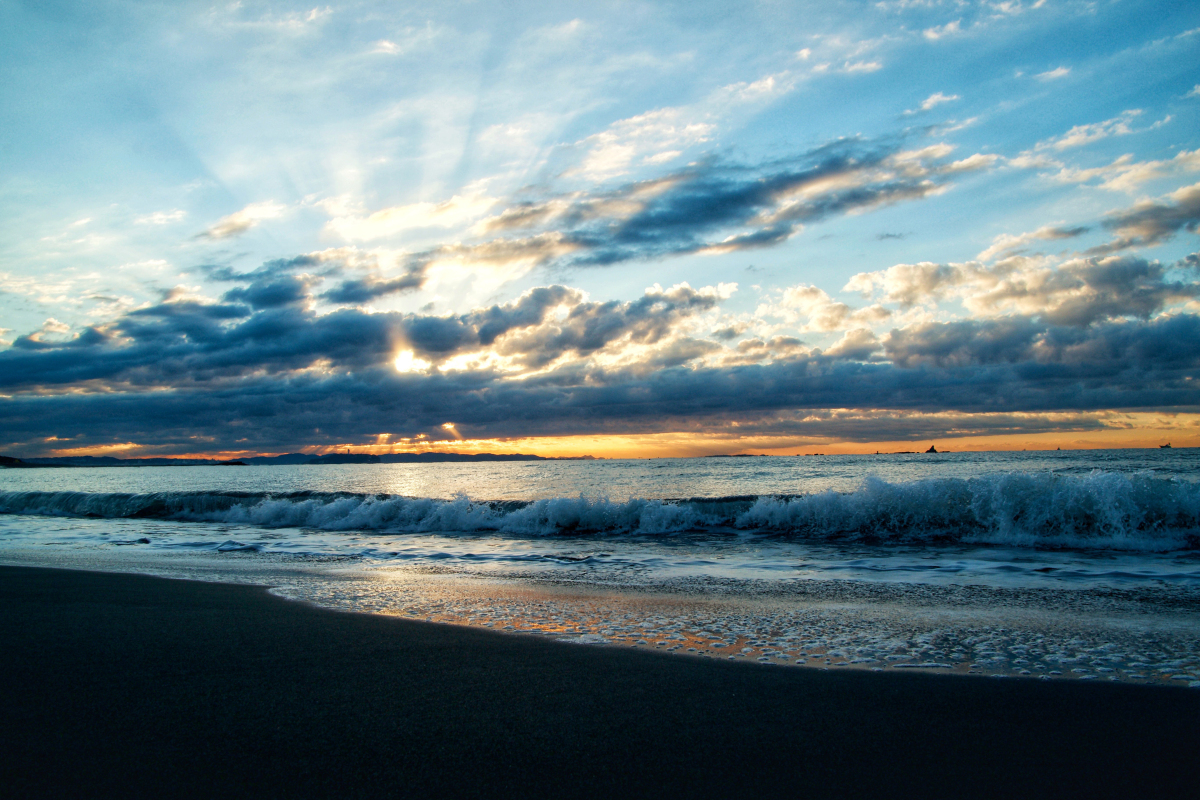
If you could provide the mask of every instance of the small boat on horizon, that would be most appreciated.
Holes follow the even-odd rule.
[[[1159,449],[1172,449],[1172,447],[1170,443],[1166,443],[1166,444],[1161,445],[1160,444]]]

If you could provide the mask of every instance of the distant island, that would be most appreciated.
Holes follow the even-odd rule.
[[[568,460],[596,460],[590,455],[571,457],[548,457],[530,454],[477,453],[473,454],[459,453],[425,452],[421,453],[389,453],[380,455],[361,453],[333,453],[322,455],[295,453],[272,456],[259,456],[229,460],[174,458],[169,457],[124,459],[115,457],[93,456],[30,458],[0,457],[0,468],[65,467],[135,467],[158,466],[211,466],[358,464],[533,461]]]

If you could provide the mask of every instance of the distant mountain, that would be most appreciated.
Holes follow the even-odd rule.
[[[478,453],[474,454],[425,452],[421,453],[393,453],[378,455],[363,453],[332,453],[318,456],[302,453],[291,453],[274,456],[258,456],[229,461],[209,459],[163,458],[146,458],[124,459],[108,456],[87,456],[32,458],[23,459],[0,455],[0,467],[124,467],[157,466],[254,465],[302,465],[401,463],[493,462],[559,460],[593,460],[593,456],[558,458],[516,453]]]
[[[470,454],[427,452],[423,453],[396,453],[380,455],[381,463],[433,463],[456,462],[530,461],[549,460],[544,457],[530,454],[506,454],[484,453]]]
[[[43,466],[109,467],[162,466],[182,466],[215,465],[223,462],[214,459],[154,458],[123,459],[112,457],[83,456],[73,457],[54,457],[21,459],[28,465]]]
[[[249,465],[291,465],[306,464],[313,460],[313,454],[297,453],[289,453],[276,456],[260,456],[238,459]]]
[[[125,460],[113,457],[80,456],[78,457],[62,457],[30,458],[20,459],[26,464],[45,466],[122,466]]]
[[[333,453],[317,457],[309,456],[309,460],[303,463],[312,465],[333,464],[349,464],[380,463],[380,457],[372,454],[346,453]]]
[[[483,453],[474,454],[431,452],[421,453],[391,453],[378,455],[355,453],[334,453],[316,457],[308,456],[307,464],[403,463],[489,462],[506,461],[532,461],[549,460],[541,456],[526,454],[505,454]]]

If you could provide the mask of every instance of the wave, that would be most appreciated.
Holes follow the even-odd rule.
[[[168,493],[0,492],[0,513],[105,518],[147,518],[285,528],[406,533],[492,531],[525,536],[622,534],[653,535],[701,531],[728,533],[746,532],[825,541],[845,540],[880,543],[959,542],[1027,547],[1092,548],[1149,551],[1200,549],[1200,483],[1153,475],[1095,471],[1082,476],[1051,473],[1007,473],[963,479],[943,478],[891,483],[869,477],[855,491],[789,495],[623,501],[565,497],[524,501],[479,501],[463,496],[447,499],[341,493],[172,492]]]

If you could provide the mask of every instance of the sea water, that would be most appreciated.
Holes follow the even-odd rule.
[[[1200,449],[298,466],[48,468],[0,470],[0,561],[266,584],[282,595],[333,607],[556,637],[566,642],[642,647],[698,656],[822,668],[939,670],[990,675],[1137,681],[1200,686]]]

